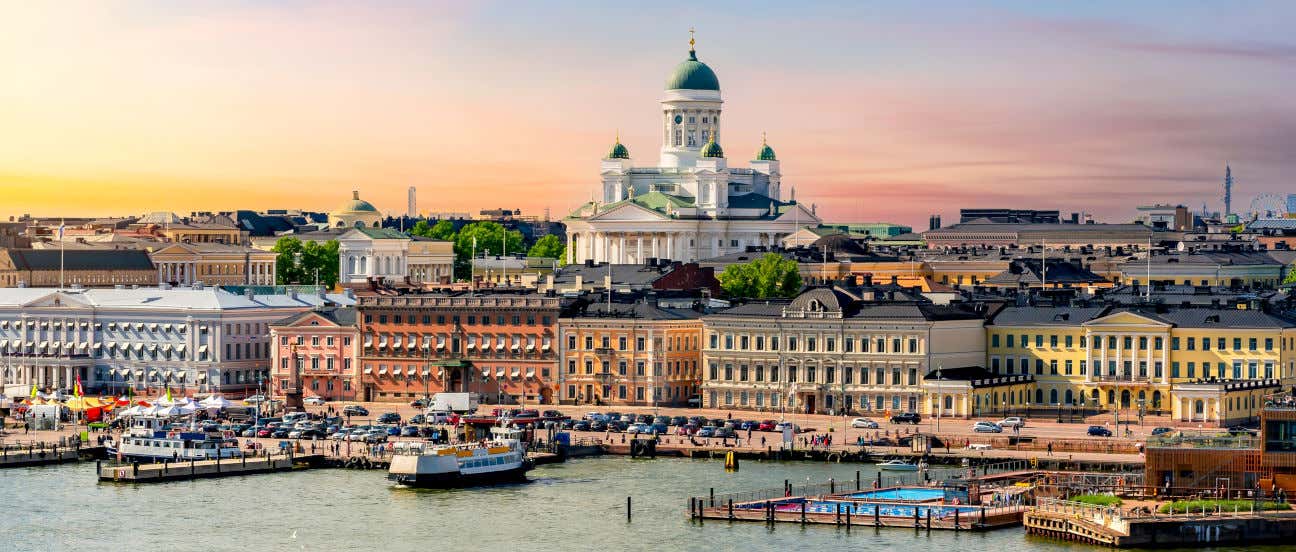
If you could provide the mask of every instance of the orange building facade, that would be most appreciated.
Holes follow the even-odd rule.
[[[615,303],[611,304],[596,303],[560,319],[559,328],[562,347],[559,380],[560,399],[565,404],[660,405],[685,405],[699,393],[702,325],[700,314],[687,309],[662,309],[645,301],[632,304]]]

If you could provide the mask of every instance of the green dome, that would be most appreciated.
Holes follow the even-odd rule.
[[[628,148],[622,144],[618,140],[610,150],[607,156],[608,159],[630,159]]]
[[[713,134],[711,138],[700,150],[701,157],[714,158],[724,158],[724,153],[719,144],[715,142]]]
[[[773,161],[777,160],[774,150],[767,144],[763,144],[757,155],[757,160],[762,161]]]
[[[690,48],[688,59],[678,64],[667,78],[665,86],[666,90],[684,89],[695,90],[711,90],[720,91],[720,86],[717,77],[710,67],[697,60],[696,52]]]
[[[370,203],[359,198],[358,191],[353,191],[353,199],[339,207],[337,211],[340,212],[377,212],[378,210]]]

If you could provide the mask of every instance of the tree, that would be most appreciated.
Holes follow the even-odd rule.
[[[408,231],[411,235],[441,240],[453,241],[455,237],[454,224],[448,220],[440,220],[434,225],[429,225],[426,220],[420,220]]]
[[[728,296],[738,298],[754,298],[759,299],[777,297],[792,297],[800,291],[802,283],[797,264],[794,260],[786,259],[776,253],[769,253],[749,263],[729,265],[718,277],[722,288]]]
[[[1282,284],[1286,285],[1289,284],[1296,284],[1296,264],[1286,266],[1287,273]]]
[[[451,241],[455,239],[456,234],[453,223],[448,220],[441,220],[432,226],[428,237],[435,239]]]
[[[317,273],[319,284],[327,288],[333,288],[339,277],[339,244],[335,239],[323,243],[313,242],[303,242],[295,237],[287,236],[278,239],[272,249],[276,254],[276,283],[282,285],[315,284]]]
[[[536,241],[527,253],[528,257],[537,257],[557,259],[561,265],[565,257],[565,245],[555,234],[547,234]]]
[[[302,277],[301,269],[296,258],[302,254],[303,244],[300,239],[292,236],[286,236],[278,239],[272,249],[276,254],[276,284],[285,285],[300,282]]]
[[[472,254],[501,254],[511,252],[520,253],[524,251],[522,233],[515,231],[508,231],[500,224],[490,221],[479,221],[464,226],[454,237],[455,244],[454,248],[456,260],[455,265],[456,278],[466,279],[471,277],[471,258]]]

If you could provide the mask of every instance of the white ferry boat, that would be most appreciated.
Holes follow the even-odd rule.
[[[493,427],[491,440],[481,443],[473,443],[453,445],[433,445],[429,443],[405,441],[396,443],[387,478],[399,485],[428,488],[448,488],[525,481],[525,473],[535,466],[527,456],[522,440],[522,429]]]
[[[214,436],[201,432],[188,432],[166,429],[168,420],[164,418],[140,416],[132,419],[132,425],[117,442],[111,443],[108,447],[109,454],[123,459],[147,461],[177,460],[182,461],[242,457],[241,451],[223,436]]]

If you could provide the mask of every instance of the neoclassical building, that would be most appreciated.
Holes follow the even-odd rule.
[[[773,149],[763,140],[748,168],[731,167],[720,144],[722,99],[718,78],[711,68],[698,59],[691,39],[689,54],[668,76],[660,104],[662,145],[657,166],[636,167],[628,148],[617,140],[601,163],[601,199],[582,205],[566,218],[569,264],[587,261],[639,264],[650,258],[692,261],[744,250],[748,246],[775,245],[802,226],[817,226],[820,222],[812,210],[796,203],[794,191],[787,202],[783,200],[780,164]]]

